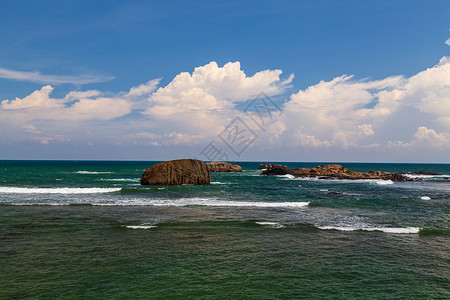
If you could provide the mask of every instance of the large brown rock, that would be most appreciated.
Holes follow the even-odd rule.
[[[215,161],[207,163],[206,164],[210,172],[242,172],[242,167],[238,165],[233,164],[226,162],[220,162]]]
[[[177,160],[169,161],[157,164],[147,169],[143,174],[141,178],[141,185],[171,185],[194,184],[209,184],[211,180],[210,174],[207,166],[203,161],[192,159],[181,159]]]

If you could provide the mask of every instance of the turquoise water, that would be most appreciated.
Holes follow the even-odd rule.
[[[238,163],[244,168],[244,173],[212,173],[212,184],[207,186],[163,186],[141,187],[138,182],[142,172],[155,162],[88,162],[60,161],[54,162],[0,161],[0,299],[159,298],[165,298],[338,299],[446,299],[450,298],[450,181],[443,176],[429,176],[414,182],[317,180],[313,179],[293,179],[286,176],[260,177],[259,163]],[[450,164],[342,164],[347,168],[358,171],[378,170],[389,171],[428,171],[450,175]],[[319,163],[285,163],[290,167],[312,167]]]

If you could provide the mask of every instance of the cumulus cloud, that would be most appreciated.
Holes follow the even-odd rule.
[[[114,79],[114,76],[96,75],[82,75],[74,76],[54,75],[50,75],[42,74],[37,71],[25,72],[27,71],[18,71],[4,68],[0,68],[0,78],[9,79],[20,81],[24,81],[40,83],[47,84],[62,84],[67,83],[79,85],[82,84],[96,83],[109,81]]]
[[[165,126],[176,132],[182,132],[191,136],[209,138],[221,132],[231,119],[244,113],[235,108],[236,104],[253,98],[262,92],[271,95],[283,94],[289,87],[294,75],[284,80],[280,78],[282,70],[266,70],[258,72],[252,76],[247,76],[242,69],[239,62],[227,63],[223,67],[219,67],[216,62],[210,62],[209,64],[195,68],[192,74],[187,72],[180,73],[167,85],[156,90],[149,98],[148,107],[144,113],[154,120],[171,120]],[[178,139],[181,141],[189,139]]]
[[[450,148],[450,134],[438,133],[434,129],[430,129],[424,126],[420,126],[422,127],[418,127],[414,134],[412,139],[408,142],[399,141],[395,142],[390,141],[388,144],[389,147],[394,148],[410,149],[413,148],[432,148],[441,150]]]
[[[4,111],[10,111],[8,114],[13,117],[15,111],[20,110],[15,115],[30,119],[63,120],[85,120],[89,119],[106,120],[113,119],[128,114],[131,110],[131,104],[127,101],[123,99],[102,97],[100,92],[95,90],[89,91],[73,91],[68,94],[63,99],[51,98],[50,94],[54,89],[51,85],[47,85],[23,98],[17,98],[14,100],[5,100],[0,102],[0,108]]]
[[[151,80],[144,84],[134,87],[132,87],[126,95],[129,97],[137,97],[151,94],[154,90],[155,91],[159,84],[161,80],[161,78],[157,78],[159,79],[155,79]]]
[[[418,145],[419,140],[432,140],[430,147],[446,144],[445,133],[439,134],[420,123],[434,125],[444,132],[450,132],[450,60],[444,56],[437,65],[408,78],[401,76],[394,76],[379,80],[355,80],[353,76],[342,75],[329,81],[324,81],[293,94],[285,104],[282,120],[286,125],[285,141],[296,141],[305,147],[314,148],[327,146],[346,149],[351,148],[371,148],[379,146],[396,144],[395,139],[399,142],[409,146]],[[419,128],[415,135],[415,143],[406,143],[400,142],[408,136],[413,128]]]
[[[262,91],[269,96],[285,95],[292,87],[293,74],[283,79],[281,70],[265,70],[247,76],[238,62],[228,63],[221,67],[214,62],[195,68],[191,73],[183,72],[174,77],[166,86],[160,86],[161,79],[154,79],[113,95],[97,90],[74,90],[59,98],[51,97],[54,86],[46,85],[24,97],[0,101],[0,126],[11,130],[1,132],[5,140],[22,138],[35,141],[43,145],[76,140],[83,140],[96,144],[99,140],[108,141],[115,145],[135,145],[164,147],[169,146],[203,147],[216,138],[234,118],[239,117],[246,122],[257,132],[258,138],[249,151],[271,151],[275,158],[282,150],[291,149],[293,153],[309,149],[308,153],[380,153],[389,149],[395,152],[399,149],[424,153],[434,153],[448,150],[450,138],[450,59],[444,56],[436,65],[410,77],[394,76],[376,80],[358,80],[352,75],[342,75],[328,81],[323,81],[291,94],[280,106],[283,111],[265,122],[263,131],[242,109]]]

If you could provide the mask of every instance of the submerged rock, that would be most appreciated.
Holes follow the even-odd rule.
[[[171,185],[194,184],[209,184],[211,180],[210,174],[207,165],[202,161],[194,159],[181,159],[179,160],[175,160],[163,162],[150,167],[144,172],[141,178],[141,185]]]
[[[380,171],[369,171],[368,173],[358,172],[347,169],[340,165],[334,164],[322,166],[318,166],[315,168],[303,168],[289,169],[288,167],[280,165],[274,165],[268,164],[267,169],[262,172],[261,175],[284,175],[289,174],[298,177],[317,177],[320,179],[331,179],[335,178],[340,179],[348,179],[352,180],[357,179],[379,179],[397,181],[411,181],[411,179],[399,173],[388,173]]]
[[[206,164],[210,172],[242,172],[242,167],[238,165],[229,163],[227,162],[220,162],[215,161],[207,163]]]

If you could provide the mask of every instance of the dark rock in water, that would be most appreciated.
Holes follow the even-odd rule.
[[[141,185],[171,185],[194,184],[209,184],[211,180],[210,174],[207,166],[203,161],[192,159],[181,159],[177,160],[169,161],[157,164],[147,169],[143,174],[141,178]]]
[[[290,169],[285,166],[272,164],[267,164],[267,170],[262,171],[261,175],[283,175],[290,174],[296,177],[317,177],[320,179],[347,179],[351,180],[362,179],[379,179],[397,181],[410,181],[413,180],[399,173],[388,173],[380,171],[370,171],[367,173],[358,172],[347,169],[340,165],[334,164],[322,166],[318,166],[315,168],[302,168]]]
[[[279,167],[285,167],[279,164],[272,164],[266,163],[264,164],[260,164],[259,168],[257,169],[271,169]]]
[[[233,164],[226,162],[219,162],[216,161],[207,163],[206,164],[210,172],[242,172],[242,167],[238,165]]]
[[[267,170],[265,170],[260,174],[263,175],[282,175],[291,174],[292,170],[288,168],[285,166],[277,164],[269,164]]]
[[[338,195],[344,194],[341,192],[329,191],[331,192],[327,192],[327,194]]]

